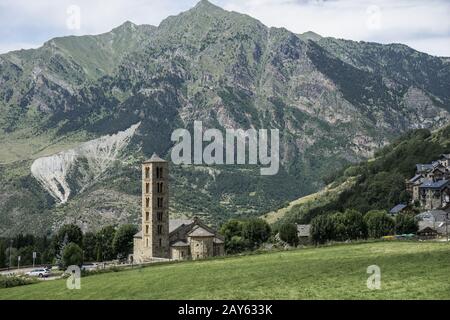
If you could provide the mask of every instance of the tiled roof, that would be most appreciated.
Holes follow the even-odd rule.
[[[175,242],[175,243],[170,246],[172,247],[185,247],[189,246],[189,244],[183,241],[179,241]]]
[[[167,162],[167,161],[161,158],[155,153],[154,152],[150,159],[147,160],[143,163],[156,162]]]
[[[201,227],[198,227],[189,233],[188,234],[189,237],[209,237],[214,236],[214,234]]]
[[[431,164],[416,164],[416,168],[417,172],[425,172],[430,170],[433,169],[433,165]]]
[[[391,209],[390,208],[390,213],[395,214],[395,213],[399,213],[401,211],[408,206],[404,204],[399,204],[395,206]]]
[[[418,180],[423,177],[421,174],[418,174],[416,175],[412,178],[408,181],[412,183],[413,183],[417,181]]]
[[[441,180],[437,181],[427,180],[420,185],[420,188],[431,189],[440,189],[446,186],[449,182],[448,180]]]
[[[423,221],[436,222],[440,222],[445,221],[447,213],[446,211],[440,210],[432,210],[424,212],[423,212],[415,216],[417,218]]]
[[[189,225],[193,223],[195,221],[191,219],[170,219],[169,222],[169,233],[173,232],[174,231],[180,227],[184,225]]]

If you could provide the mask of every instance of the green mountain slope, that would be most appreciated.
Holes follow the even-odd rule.
[[[39,217],[44,216],[46,228],[51,229],[63,222],[78,221],[87,229],[112,221],[136,221],[138,213],[130,205],[139,195],[139,163],[154,152],[168,158],[172,144],[169,138],[175,128],[191,128],[195,120],[203,121],[204,128],[271,128],[280,130],[281,169],[276,177],[260,177],[258,168],[242,166],[208,167],[172,167],[172,215],[200,215],[215,225],[233,216],[254,216],[279,208],[287,202],[323,188],[322,178],[340,167],[372,156],[374,151],[410,128],[438,128],[450,120],[448,92],[443,89],[450,86],[448,59],[422,54],[406,47],[353,42],[322,37],[311,34],[297,35],[282,28],[269,28],[249,16],[226,11],[203,0],[191,10],[165,19],[158,27],[136,26],[129,22],[103,35],[59,38],[49,41],[40,49],[16,51],[0,56],[0,157],[4,204],[0,209],[0,219],[5,222],[0,228],[0,234],[20,232]],[[139,123],[137,130],[108,164],[100,172],[85,155],[69,165],[63,158],[82,143],[125,131]],[[48,169],[55,163],[65,171],[49,186],[36,185],[30,169],[34,161],[45,156]],[[60,188],[61,182],[70,193],[65,202],[53,197],[49,203],[41,200],[51,194],[49,188]],[[107,205],[88,200],[103,192]],[[35,200],[27,201],[27,193],[38,194]],[[52,181],[51,170],[45,170],[47,180]],[[46,229],[36,228],[37,233]]]
[[[318,215],[351,209],[355,209],[365,213],[372,209],[389,210],[397,204],[410,202],[409,196],[405,190],[405,181],[414,176],[417,163],[429,163],[439,158],[441,154],[450,153],[450,125],[433,133],[425,129],[418,129],[407,133],[388,146],[376,152],[375,158],[355,165],[348,166],[327,179],[330,184],[328,188],[309,201],[300,201],[279,214],[271,213],[265,219],[281,222],[286,221],[301,223],[309,223],[312,218]]]

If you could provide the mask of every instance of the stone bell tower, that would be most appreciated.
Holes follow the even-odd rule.
[[[158,257],[161,258],[169,258],[170,253],[169,240],[169,181],[168,162],[153,153],[153,156],[142,164],[142,251],[146,258]]]

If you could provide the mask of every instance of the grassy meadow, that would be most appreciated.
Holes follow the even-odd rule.
[[[81,278],[81,290],[67,290],[65,280],[46,281],[26,286],[4,289],[0,289],[0,299],[246,299],[450,299],[450,244],[434,242],[375,242],[369,243],[347,244],[224,258],[200,261],[194,261],[157,265],[129,270],[100,274]],[[378,265],[381,269],[381,290],[369,290],[366,285],[369,276],[366,272],[369,265]]]

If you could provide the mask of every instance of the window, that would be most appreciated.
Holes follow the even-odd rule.
[[[162,234],[162,225],[158,225],[157,230],[157,234],[160,235]]]
[[[146,167],[145,170],[145,177],[146,179],[150,178],[150,172],[149,167]]]
[[[161,197],[159,198],[157,198],[157,206],[158,208],[162,208],[163,206],[163,198]]]
[[[148,183],[146,183],[146,188],[145,186],[146,193],[149,193],[150,191],[150,184]]]
[[[149,212],[146,212],[146,221],[149,221]]]
[[[158,221],[162,221],[163,216],[163,212],[157,212],[157,219]]]
[[[148,239],[146,239],[146,247],[148,247]]]
[[[163,178],[163,169],[164,168],[158,167],[156,169],[156,178],[159,179]]]
[[[162,193],[163,191],[163,183],[161,182],[162,183],[157,183],[157,191],[158,193]]]
[[[146,207],[149,208],[150,204],[150,200],[147,196],[146,201]]]
[[[159,247],[162,247],[162,240],[160,237],[159,242]]]
[[[150,233],[149,232],[149,227],[150,226],[146,225],[146,234]]]

